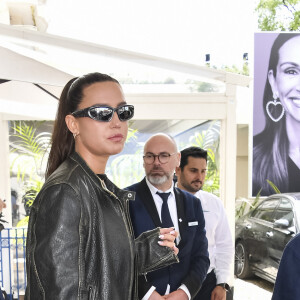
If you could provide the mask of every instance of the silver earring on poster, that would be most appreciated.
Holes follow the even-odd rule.
[[[280,101],[277,101],[278,98],[274,97],[275,98],[271,101],[268,101],[266,105],[266,111],[270,119],[274,122],[279,122],[282,118],[284,116],[285,110]],[[273,105],[273,107],[279,106],[277,105],[281,106],[281,112],[279,116],[277,117],[273,116],[270,110],[270,109]]]

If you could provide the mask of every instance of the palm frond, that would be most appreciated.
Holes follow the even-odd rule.
[[[280,192],[280,191],[275,184],[271,181],[267,179],[266,181],[268,182],[268,183],[272,188],[275,192],[275,193],[279,194]]]

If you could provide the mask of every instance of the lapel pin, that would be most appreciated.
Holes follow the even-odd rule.
[[[179,218],[179,222],[182,222],[182,220],[183,219]]]

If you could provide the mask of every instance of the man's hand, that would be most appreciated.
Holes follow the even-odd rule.
[[[158,243],[162,246],[166,246],[172,249],[176,255],[177,255],[179,251],[177,247],[175,245],[175,240],[178,235],[178,232],[173,229],[175,228],[163,228],[161,229],[160,230],[160,234],[159,238],[162,240]]]
[[[181,289],[179,289],[167,295],[163,296],[164,299],[173,300],[188,300],[188,295]]]
[[[152,294],[151,295],[148,300],[162,300],[165,298],[161,296],[158,292],[154,290]]]
[[[226,300],[226,291],[223,287],[219,286],[216,286],[212,292],[211,295],[211,300]]]

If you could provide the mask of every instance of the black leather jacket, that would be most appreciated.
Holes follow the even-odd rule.
[[[28,231],[26,255],[27,273],[27,286],[25,299],[29,300],[42,299],[57,300],[84,299],[119,300],[128,300],[137,299],[137,275],[177,262],[177,257],[169,248],[158,246],[159,229],[147,232],[134,240],[131,223],[128,211],[128,201],[133,200],[135,196],[134,192],[120,190],[103,175],[96,176],[77,153],[73,153],[47,180],[32,206],[30,216]]]

